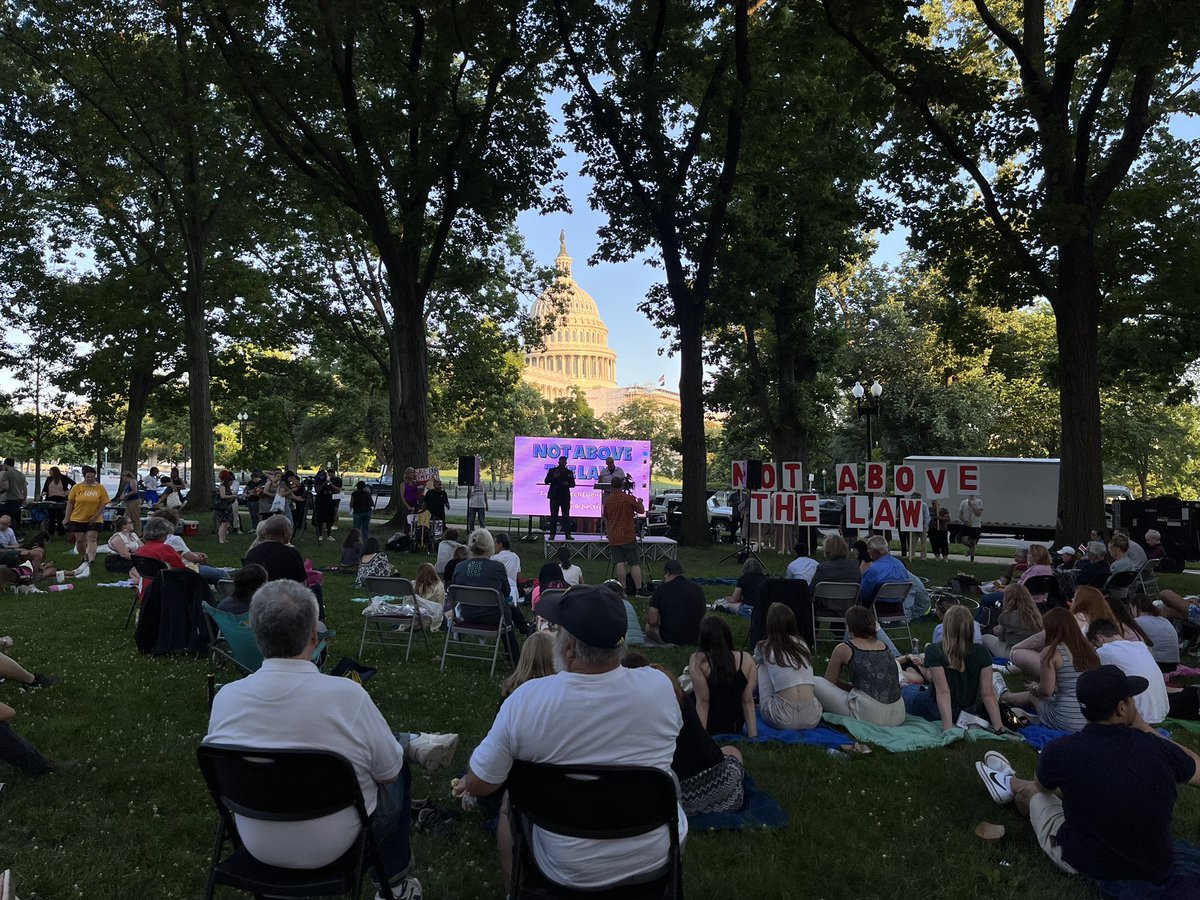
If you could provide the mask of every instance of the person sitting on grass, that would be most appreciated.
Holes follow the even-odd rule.
[[[531,680],[555,674],[554,649],[554,636],[549,632],[543,631],[532,633],[523,644],[518,662],[514,670],[501,684],[501,701],[513,694],[518,687]]]
[[[997,623],[993,628],[992,633],[982,635],[982,641],[994,657],[1009,658],[1014,646],[1043,630],[1043,617],[1027,588],[1020,584],[1010,584],[1005,588],[1003,601]]]
[[[982,645],[973,642],[974,619],[965,607],[955,606],[947,611],[944,622],[944,634],[941,641],[933,643],[926,651],[924,665],[933,687],[911,684],[901,689],[907,712],[934,722],[940,721],[944,731],[953,728],[962,711],[975,712],[982,707],[995,733],[1003,733],[1003,725],[994,687],[991,655]]]
[[[570,586],[572,586],[583,583],[583,575],[581,567],[572,562],[570,549],[566,546],[560,546],[555,553],[565,581]]]
[[[348,574],[357,572],[363,552],[363,539],[357,528],[351,528],[347,533],[342,545],[339,561],[336,565],[327,567],[325,571],[339,572]]]
[[[640,624],[636,610],[626,596],[625,586],[615,579],[608,579],[603,585],[621,598],[627,617],[627,629],[625,643],[626,647],[640,647],[645,645],[645,636]]]
[[[444,576],[446,563],[453,557],[456,549],[464,546],[459,540],[460,535],[457,528],[447,528],[437,546],[437,553],[435,563],[436,572],[440,576]]]
[[[741,576],[737,580],[731,597],[717,600],[716,607],[732,614],[748,618],[753,615],[753,610],[761,585],[769,579],[762,565],[755,557],[748,557],[743,564]]]
[[[128,573],[134,566],[133,554],[139,550],[142,545],[142,541],[135,532],[133,520],[125,516],[119,516],[113,522],[113,534],[108,541],[109,553],[105,555],[105,569],[110,572],[121,574]]]
[[[356,771],[380,863],[389,884],[378,887],[382,896],[399,900],[419,900],[422,894],[419,882],[408,874],[413,861],[410,843],[410,760],[430,770],[449,764],[458,746],[458,735],[394,733],[366,691],[351,679],[323,675],[310,660],[319,642],[317,597],[305,586],[289,580],[276,580],[257,590],[250,605],[250,625],[265,662],[259,670],[222,688],[214,698],[205,744],[263,749],[302,749],[332,752],[347,758]],[[237,830],[246,849],[258,861],[275,866],[310,869],[329,865],[342,856],[359,836],[359,819],[353,808],[329,813],[317,823],[258,820],[235,815]]]
[[[794,559],[789,563],[786,572],[786,578],[790,579],[803,580],[811,585],[818,566],[816,560],[811,557],[808,544],[804,541],[797,541],[793,546]]]
[[[759,708],[764,722],[774,728],[800,730],[815,727],[821,721],[822,707],[815,694],[812,655],[810,649],[800,636],[794,614],[786,604],[776,603],[768,609],[764,639],[755,647],[754,660],[756,666]]]
[[[1040,655],[1041,667],[1039,680],[1028,684],[1025,692],[1008,691],[1002,678],[998,672],[995,682],[998,694],[1004,702],[1012,706],[1035,709],[1043,725],[1057,731],[1077,732],[1083,729],[1086,724],[1077,696],[1077,682],[1081,673],[1098,668],[1100,661],[1094,649],[1080,631],[1073,617],[1064,609],[1056,608],[1047,612],[1044,618],[1045,643]]]
[[[1197,848],[1172,837],[1172,818],[1179,784],[1200,785],[1200,755],[1159,735],[1141,716],[1134,700],[1149,686],[1145,678],[1128,676],[1116,666],[1104,665],[1079,675],[1076,692],[1088,724],[1079,732],[1054,740],[1042,750],[1033,781],[1018,778],[1011,763],[999,752],[988,751],[975,767],[993,800],[999,804],[1013,803],[1019,814],[1029,818],[1041,849],[1063,873],[1091,878],[1104,896],[1116,898],[1180,898],[1197,896]]]
[[[60,761],[47,758],[30,742],[13,729],[11,724],[16,716],[16,709],[4,703],[0,703],[0,762],[7,763],[34,778],[50,773],[59,774],[79,767],[76,761]],[[53,687],[59,679],[39,673],[31,673],[4,653],[0,651],[0,679],[17,683],[23,687],[39,689]],[[11,637],[0,638],[0,650],[9,650],[13,643]]]
[[[1168,618],[1161,615],[1159,609],[1147,595],[1140,593],[1132,597],[1132,605],[1137,611],[1136,624],[1148,638],[1147,643],[1153,657],[1163,672],[1175,671],[1180,662],[1180,643],[1179,634]]]
[[[962,600],[954,595],[940,595],[935,606],[934,610],[938,623],[933,630],[932,642],[936,643],[942,640],[943,636],[945,618],[948,611],[952,608],[962,606]],[[980,624],[973,619],[973,643],[982,643],[982,633]]]
[[[755,710],[753,695],[757,680],[757,667],[751,654],[734,650],[731,630],[724,620],[714,615],[703,616],[699,629],[699,650],[691,655],[688,668],[695,694],[697,713],[709,734],[740,734],[745,726],[749,738],[757,737]]]
[[[446,589],[434,566],[429,563],[423,563],[418,567],[413,584],[418,604],[423,614],[432,621],[440,623],[446,597]]]
[[[697,714],[694,704],[685,696],[672,672],[660,665],[651,663],[642,653],[626,653],[621,664],[627,668],[648,667],[660,671],[670,680],[682,715],[683,723],[676,740],[672,769],[679,781],[681,804],[686,815],[691,816],[714,812],[740,811],[744,803],[744,762],[740,751],[732,746],[720,746],[705,730]]]
[[[393,577],[396,571],[390,562],[378,539],[369,536],[363,544],[360,559],[356,571],[355,587],[364,587],[366,578],[373,577]]]
[[[269,579],[268,572],[263,566],[251,563],[233,573],[232,577],[233,587],[232,595],[224,598],[217,606],[217,610],[239,616],[248,614],[253,595],[262,585],[267,583]]]
[[[1136,697],[1135,703],[1142,718],[1152,724],[1159,724],[1168,714],[1169,706],[1164,679],[1146,644],[1139,640],[1130,640],[1122,637],[1111,622],[1099,619],[1089,625],[1087,638],[1095,648],[1101,663],[1118,667],[1128,675],[1142,677],[1148,680],[1150,686]]]
[[[896,670],[896,661],[891,651],[877,636],[877,624],[874,614],[869,608],[855,605],[846,611],[845,617],[848,633],[847,640],[837,645],[832,652],[823,678],[813,683],[817,699],[825,711],[878,725],[892,726],[902,724],[906,714]],[[848,684],[839,680],[844,669],[849,680]]]
[[[702,588],[683,576],[684,569],[680,561],[672,559],[664,563],[664,581],[655,591],[647,609],[645,633],[647,641],[658,644],[697,644],[700,621],[705,616],[706,602]]]

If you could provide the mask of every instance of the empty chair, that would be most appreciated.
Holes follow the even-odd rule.
[[[912,587],[911,582],[888,582],[879,587],[872,605],[879,626],[885,631],[890,627],[904,629],[911,644],[912,633],[904,608],[904,601]]]
[[[405,659],[409,660],[414,632],[421,631],[428,651],[428,627],[421,615],[412,581],[401,577],[370,576],[364,579],[364,585],[372,596],[395,597],[397,604],[409,603],[413,610],[413,614],[392,612],[364,615],[359,656],[367,643],[385,646],[406,645]],[[402,626],[407,634],[399,631]]]
[[[813,590],[812,603],[814,620],[813,631],[813,651],[820,639],[820,631],[823,625],[835,642],[840,641],[846,629],[845,616],[846,611],[857,603],[859,591],[859,584],[855,582],[820,582]]]

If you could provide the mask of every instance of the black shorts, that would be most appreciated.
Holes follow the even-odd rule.
[[[981,537],[982,529],[965,526],[963,526],[960,532],[960,543],[973,542],[978,542]]]
[[[77,533],[93,531],[98,532],[102,530],[103,522],[69,522],[65,524],[67,532],[72,533]]]
[[[610,558],[613,562],[618,564],[625,563],[631,565],[638,565],[640,561],[637,542],[620,545],[614,545],[610,544],[609,549]]]

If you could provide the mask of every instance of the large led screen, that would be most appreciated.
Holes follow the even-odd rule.
[[[549,515],[545,477],[548,470],[556,466],[560,457],[567,456],[569,468],[574,472],[577,486],[572,492],[571,516],[586,518],[600,518],[602,514],[603,493],[594,487],[596,480],[609,457],[614,458],[617,466],[634,479],[634,494],[642,499],[648,510],[650,503],[651,443],[647,441],[629,441],[595,438],[576,438],[516,437],[514,451],[513,516]]]

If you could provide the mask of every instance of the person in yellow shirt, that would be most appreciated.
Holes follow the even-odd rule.
[[[111,501],[107,490],[98,482],[96,470],[88,465],[82,468],[83,481],[75,485],[68,494],[64,517],[68,533],[74,536],[76,548],[89,568],[96,558],[98,534],[103,525],[103,509]]]

